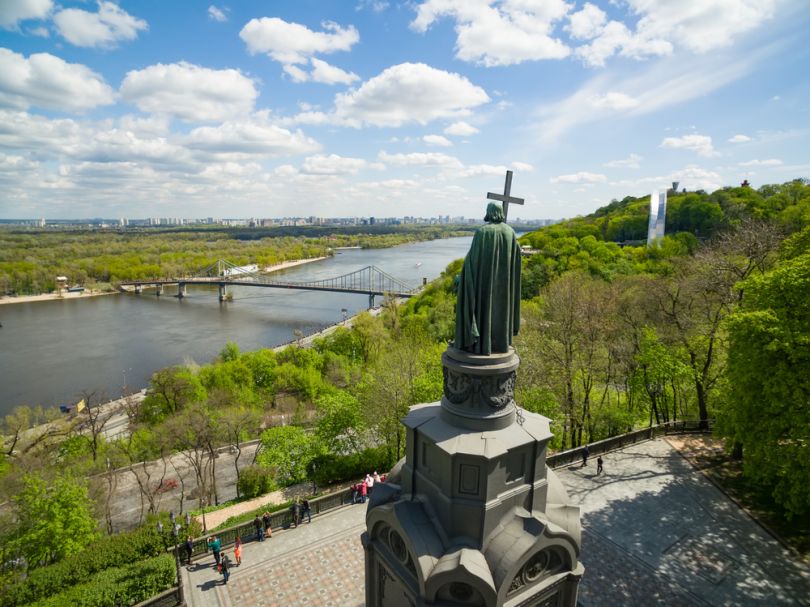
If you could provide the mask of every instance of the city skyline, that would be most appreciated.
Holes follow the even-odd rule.
[[[747,180],[754,186],[810,176],[806,31],[810,18],[798,0],[606,0],[599,2],[548,0],[430,0],[415,2],[358,1],[350,3],[298,2],[183,3],[21,0],[0,7],[0,218],[151,217],[475,217],[484,213],[487,191],[501,191],[506,170],[514,171],[513,195],[527,199],[517,213],[524,219],[572,217],[590,212],[618,197],[647,195],[678,181],[687,190],[712,190]]]

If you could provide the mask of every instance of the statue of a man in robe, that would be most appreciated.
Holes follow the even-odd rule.
[[[476,231],[469,251],[465,259],[458,286],[458,295],[456,311],[455,348],[482,355],[507,351],[519,329],[521,252],[514,230],[504,222],[504,211],[498,203],[489,203],[485,219],[487,223]]]

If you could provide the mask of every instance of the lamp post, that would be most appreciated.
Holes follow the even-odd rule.
[[[176,523],[176,518],[173,511],[170,514],[170,518],[172,525],[172,534],[174,542],[174,551],[176,570],[178,593],[178,601],[180,605],[184,605],[184,595],[183,586],[181,578],[180,567],[178,543],[178,535],[180,527],[180,523]],[[188,512],[186,516],[188,519]]]

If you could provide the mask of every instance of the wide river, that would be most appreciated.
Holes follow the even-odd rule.
[[[0,311],[0,416],[20,404],[49,406],[77,401],[84,391],[111,398],[146,386],[154,370],[186,361],[209,363],[229,340],[237,343],[242,351],[276,346],[294,339],[294,330],[310,333],[343,319],[343,308],[349,316],[368,307],[368,295],[241,287],[233,288],[234,301],[219,303],[216,288],[189,288],[186,299],[173,297],[177,287],[171,287],[159,298],[152,289],[140,295],[124,294],[74,299],[2,305]],[[372,265],[414,286],[437,277],[451,261],[465,256],[472,237],[463,237],[404,245],[387,249],[343,250],[332,258],[299,266],[273,275],[293,281],[316,280],[340,275]]]

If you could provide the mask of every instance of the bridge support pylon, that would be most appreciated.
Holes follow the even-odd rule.
[[[227,285],[223,283],[220,283],[218,288],[219,296],[219,301],[221,302],[226,301],[227,295]]]
[[[157,284],[156,287],[156,296],[161,296],[163,291],[163,285],[161,284]]]
[[[371,293],[369,295],[369,309],[370,309],[374,308],[375,300],[375,294]]]
[[[177,297],[182,299],[182,298],[186,297],[187,293],[186,283],[178,283],[178,290]]]
[[[134,287],[134,292],[137,294],[141,294],[142,292],[143,286],[140,284],[136,284]]]

